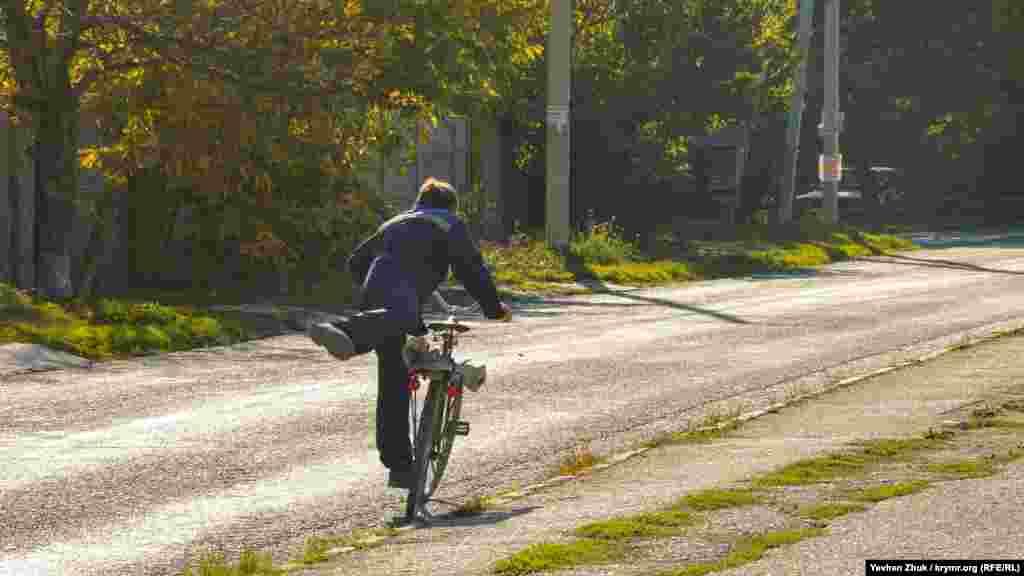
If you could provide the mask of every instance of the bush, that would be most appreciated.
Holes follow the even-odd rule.
[[[570,251],[582,260],[584,264],[593,264],[604,265],[615,264],[638,259],[640,252],[636,244],[623,239],[622,230],[615,226],[614,216],[610,221],[590,226],[590,229],[573,239],[570,243]]]
[[[129,306],[126,302],[104,299],[98,302],[95,309],[94,317],[94,321],[112,324],[125,323],[130,320],[130,311]]]
[[[119,354],[137,354],[143,351],[142,343],[139,335],[139,331],[136,327],[125,324],[121,324],[113,327],[111,334],[111,339],[110,344],[111,350]]]
[[[0,283],[0,310],[9,308],[20,309],[28,305],[30,299],[27,296],[23,295],[12,286],[4,283]]]
[[[160,327],[153,325],[147,325],[142,328],[139,335],[141,340],[142,345],[145,349],[166,351],[172,349],[172,341],[169,335]]]
[[[212,318],[206,317],[190,318],[190,325],[191,339],[193,344],[199,346],[210,345],[228,344],[227,337],[218,321]]]
[[[150,324],[165,325],[173,323],[179,318],[179,314],[175,309],[152,302],[148,302],[130,307],[130,315],[135,323],[142,324]]]

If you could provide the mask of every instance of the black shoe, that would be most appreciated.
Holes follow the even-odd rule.
[[[388,483],[388,487],[412,490],[415,483],[415,468],[411,465],[408,466],[391,468],[389,472]]]
[[[325,348],[331,355],[340,360],[347,360],[355,355],[355,347],[350,336],[336,325],[328,323],[320,323],[311,325],[307,334],[315,343]]]

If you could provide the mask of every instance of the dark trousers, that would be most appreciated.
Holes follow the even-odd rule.
[[[402,467],[412,462],[409,425],[409,410],[408,369],[402,353],[407,335],[418,333],[421,325],[419,300],[415,289],[407,283],[392,277],[389,282],[380,282],[378,277],[377,283],[368,278],[364,290],[363,312],[337,323],[352,338],[357,355],[374,350],[378,358],[378,398],[376,414],[376,442],[381,462],[388,468]]]

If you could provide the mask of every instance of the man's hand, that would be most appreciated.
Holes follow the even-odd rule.
[[[407,347],[418,353],[425,353],[430,347],[428,338],[425,336],[413,336],[408,339]]]

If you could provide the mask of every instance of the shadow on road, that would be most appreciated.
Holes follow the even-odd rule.
[[[655,304],[679,310],[683,310],[708,316],[731,323],[740,324],[750,324],[750,322],[736,316],[717,312],[661,298],[639,295],[627,290],[616,290],[611,288],[601,280],[595,277],[585,265],[582,259],[577,255],[569,253],[566,259],[566,268],[575,274],[579,282],[599,294],[611,295],[626,299],[649,304]],[[585,305],[590,303],[580,302]]]
[[[620,302],[597,302],[545,299],[542,304],[548,306],[614,307],[619,308],[627,308],[640,307],[646,304],[654,304],[702,315],[707,315],[728,322],[738,324],[753,324],[751,322],[739,317],[665,299],[634,294],[628,291],[612,290],[595,290],[596,294],[610,295],[637,301],[636,303]],[[530,313],[528,308],[524,307],[521,312],[517,310],[518,315],[528,316]]]
[[[951,260],[930,259],[918,258],[888,253],[881,254],[883,255],[866,258],[864,260],[895,264],[902,264],[915,266],[932,267],[1001,274],[1016,275],[1024,275],[1024,271],[995,269]]]
[[[433,516],[429,524],[420,527],[424,528],[441,527],[467,527],[497,524],[515,517],[530,513],[540,508],[539,506],[527,506],[508,510],[491,511],[469,514],[452,512]]]

